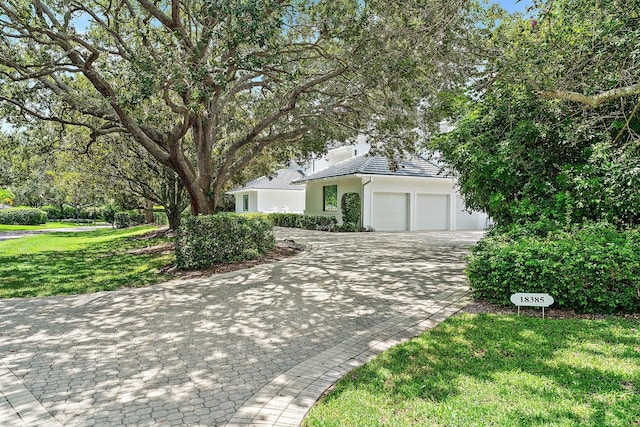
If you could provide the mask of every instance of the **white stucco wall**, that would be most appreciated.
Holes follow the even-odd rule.
[[[244,192],[234,193],[235,201],[235,213],[252,212],[257,212],[257,195],[255,191],[248,191]],[[249,195],[249,210],[247,211],[243,210],[243,195]]]
[[[260,189],[243,192],[235,193],[235,213],[252,212],[282,212],[303,213],[305,202],[305,193],[304,189],[300,190],[273,190]],[[249,194],[249,211],[243,211],[243,196]]]
[[[343,194],[353,192],[360,194],[362,200],[362,194],[361,190],[362,178],[347,177],[349,178],[340,178],[311,182],[306,185],[306,205],[304,213],[309,215],[334,216],[337,218],[339,224],[342,224],[341,201]],[[323,186],[337,185],[338,208],[337,211],[323,211]]]
[[[307,183],[306,188],[306,204],[305,213],[311,215],[334,216],[338,219],[339,224],[342,224],[341,206],[334,212],[323,212],[323,186],[332,185],[337,185],[338,193],[338,203],[340,203],[343,194],[349,192],[355,192],[360,194],[363,206],[362,219],[362,225],[375,228],[376,220],[373,201],[374,193],[387,194],[391,193],[406,194],[408,206],[407,211],[407,229],[411,231],[420,229],[420,223],[426,223],[418,218],[420,214],[418,199],[420,195],[446,196],[446,206],[439,211],[446,216],[446,230],[456,230],[460,224],[460,229],[472,229],[481,230],[485,228],[487,215],[480,212],[467,213],[463,211],[464,207],[461,203],[452,178],[424,178],[369,176],[354,176],[346,178],[335,178]]]
[[[265,190],[257,190],[257,212],[303,213],[305,205],[305,190]]]

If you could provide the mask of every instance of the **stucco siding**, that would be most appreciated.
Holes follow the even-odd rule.
[[[298,191],[284,190],[257,190],[257,210],[260,212],[280,212],[303,213],[305,204],[305,191],[303,190]]]
[[[339,179],[331,179],[307,183],[306,188],[306,203],[305,214],[311,215],[334,216],[337,218],[339,224],[342,224],[341,201],[343,194],[353,192],[357,193],[362,197],[361,187],[363,179],[350,177]],[[337,185],[338,207],[336,211],[323,211],[323,186]]]

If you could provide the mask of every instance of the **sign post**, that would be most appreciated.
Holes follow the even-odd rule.
[[[511,295],[510,299],[512,303],[518,307],[518,316],[520,313],[520,307],[523,306],[542,307],[542,317],[544,320],[544,309],[554,303],[554,299],[550,295],[543,293],[517,293],[512,295]]]

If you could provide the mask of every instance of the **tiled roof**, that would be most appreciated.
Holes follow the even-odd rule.
[[[265,189],[288,190],[293,190],[300,191],[305,189],[299,186],[293,185],[291,183],[292,181],[305,177],[304,173],[298,170],[282,169],[275,172],[273,176],[270,177],[264,176],[248,182],[243,186],[237,187],[228,193],[249,190]]]
[[[338,163],[328,168],[299,179],[294,183],[302,183],[322,179],[359,174],[364,175],[378,175],[408,177],[444,177],[438,173],[442,170],[433,163],[420,157],[400,161],[396,171],[390,170],[388,158],[381,156],[375,156],[359,155]]]

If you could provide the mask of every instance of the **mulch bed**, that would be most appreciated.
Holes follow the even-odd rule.
[[[640,313],[608,315],[600,314],[577,313],[573,310],[566,310],[548,307],[545,310],[545,318],[556,319],[608,319],[612,317],[617,317],[636,320],[640,320]],[[471,313],[483,313],[506,314],[517,314],[517,307],[506,307],[500,306],[483,301],[476,301],[463,309],[462,312]],[[539,308],[531,308],[521,307],[519,314],[530,317],[542,317],[542,310]]]

